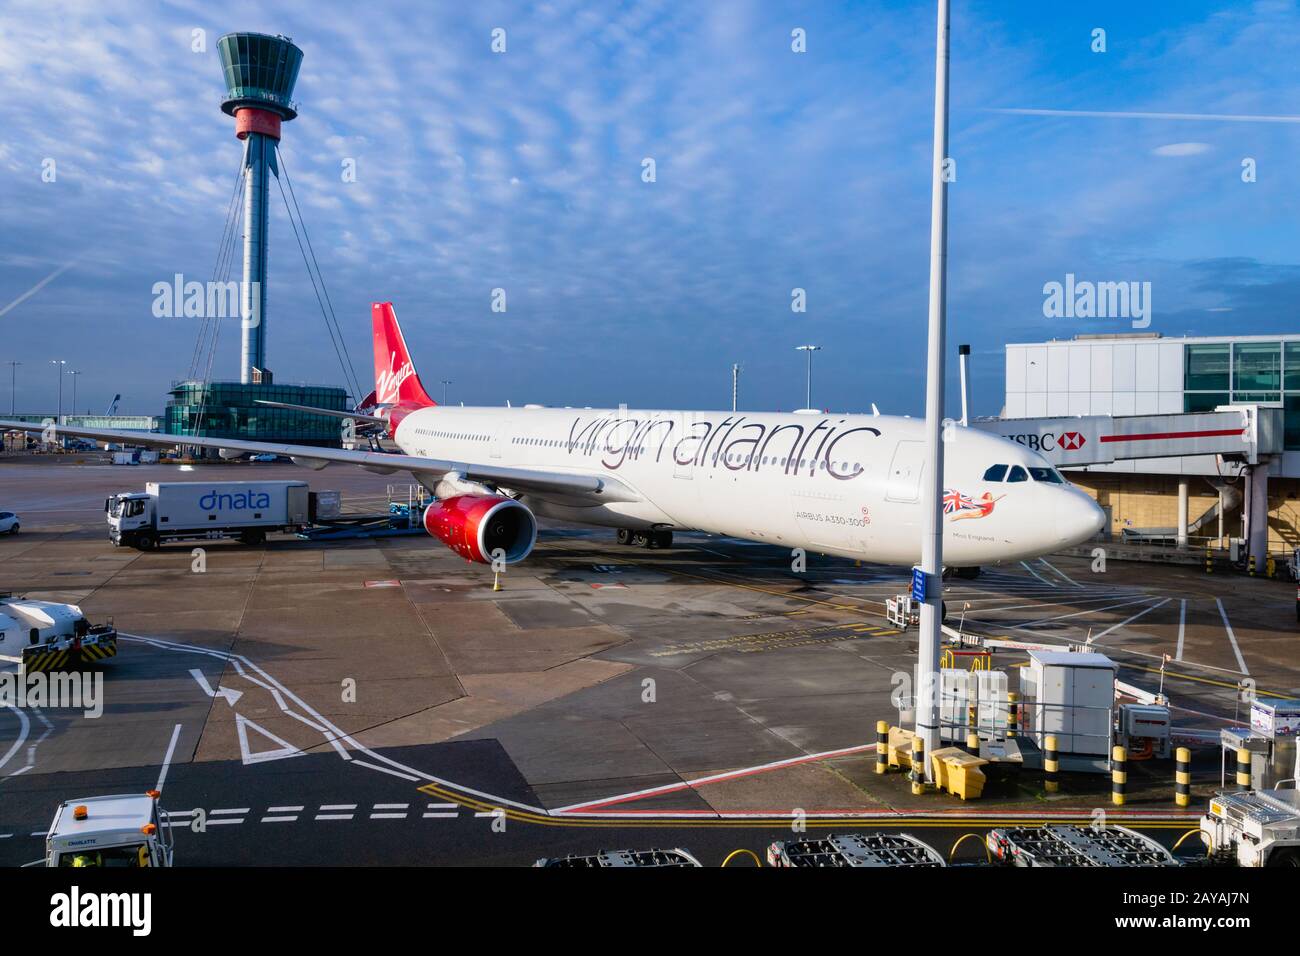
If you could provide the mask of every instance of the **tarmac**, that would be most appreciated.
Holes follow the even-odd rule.
[[[1170,841],[1189,829],[1220,777],[1217,748],[1198,750],[1192,813],[1174,808],[1171,762],[1134,762],[1127,806],[1112,809],[1105,775],[1066,774],[1059,794],[1045,794],[1039,775],[1027,772],[990,786],[978,802],[932,793],[913,797],[902,774],[874,774],[875,721],[900,722],[891,695],[915,660],[915,636],[886,622],[883,601],[907,588],[907,570],[810,555],[802,572],[780,548],[683,533],[669,550],[617,546],[611,530],[544,527],[533,555],[494,581],[490,568],[469,564],[426,535],[324,542],[275,534],[263,547],[207,543],[201,572],[189,543],[146,554],[111,546],[102,500],[151,480],[286,478],[341,492],[347,511],[385,510],[390,484],[404,502],[407,483],[340,467],[317,473],[279,464],[117,467],[66,458],[0,459],[0,506],[22,516],[22,534],[0,540],[0,589],[79,605],[94,624],[111,618],[123,636],[117,657],[103,666],[105,708],[98,720],[69,709],[0,707],[0,866],[31,860],[60,799],[158,787],[174,819],[179,864],[511,864],[610,847],[684,846],[712,865],[739,846],[758,851],[797,828],[908,830],[945,852],[958,837],[1007,821],[1091,820],[1094,810]],[[1066,644],[1088,642],[1120,663],[1122,680],[1170,694],[1176,726],[1211,731],[1243,720],[1242,680],[1261,694],[1300,697],[1294,585],[1183,567],[1053,556],[946,583],[949,623],[980,634]],[[1025,656],[1007,653],[993,662],[1013,675]]]

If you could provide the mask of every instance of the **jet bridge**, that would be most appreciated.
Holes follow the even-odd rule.
[[[1279,405],[1243,404],[1221,406],[1206,412],[1124,416],[1094,416],[1009,419],[975,419],[970,426],[1020,442],[1062,468],[1101,465],[1130,460],[1208,456],[1239,465],[1246,479],[1245,510],[1249,553],[1261,568],[1267,554],[1267,485],[1270,459],[1283,453],[1283,408]],[[1187,481],[1180,483],[1179,522],[1174,532],[1179,547],[1188,544]]]

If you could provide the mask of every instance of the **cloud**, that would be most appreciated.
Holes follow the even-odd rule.
[[[1208,143],[1194,142],[1183,142],[1163,145],[1153,149],[1151,154],[1164,157],[1178,157],[1198,155],[1210,151],[1212,147]]]

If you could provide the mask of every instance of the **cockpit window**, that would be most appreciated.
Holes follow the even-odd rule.
[[[1005,464],[997,464],[990,467],[983,476],[983,480],[989,482],[1003,482],[1009,467]]]
[[[1027,471],[1022,467],[1018,465],[1012,467],[1008,478],[1008,482],[1022,482],[1027,481],[1029,477]]]
[[[1060,474],[1054,469],[1041,467],[1029,467],[1029,472],[1032,478],[1036,481],[1058,484],[1063,484],[1064,480]]]

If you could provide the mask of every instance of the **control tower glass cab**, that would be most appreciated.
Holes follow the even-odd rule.
[[[241,106],[276,112],[284,120],[292,120],[298,113],[292,98],[303,56],[303,52],[286,37],[251,33],[233,33],[221,37],[218,42],[218,52],[223,70],[227,92],[222,104],[222,110],[233,117]]]

